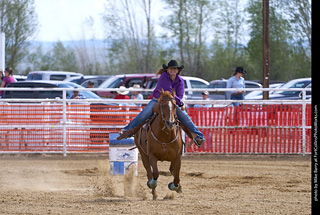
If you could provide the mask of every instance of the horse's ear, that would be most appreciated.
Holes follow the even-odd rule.
[[[172,92],[172,96],[175,97],[176,93],[175,89],[173,87]]]
[[[164,92],[163,88],[161,88],[161,94],[165,93]]]

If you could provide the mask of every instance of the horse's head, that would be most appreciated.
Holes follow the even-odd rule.
[[[175,96],[175,92],[174,88],[172,91],[172,95],[169,91],[165,91],[165,93],[162,88],[160,98],[159,97],[158,109],[159,113],[161,114],[162,120],[165,126],[170,130],[174,129],[172,128],[177,124],[176,105]]]

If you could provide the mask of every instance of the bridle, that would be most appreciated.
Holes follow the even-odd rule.
[[[162,142],[159,140],[158,139],[153,132],[151,126],[150,127],[151,134],[155,141],[162,145],[163,149],[164,152],[167,144],[170,144],[176,142],[178,138],[179,134],[179,128],[176,129],[176,134],[174,139],[168,142]],[[167,125],[167,120],[166,122],[165,117],[161,106],[160,108],[160,112],[162,120],[164,123],[164,124],[163,128],[160,129],[168,135],[169,135],[165,129],[165,128]],[[175,115],[175,120],[173,121],[173,125],[175,128],[178,124],[177,115]],[[161,102],[168,99],[173,100],[175,99],[171,97],[166,97],[162,99],[161,98]],[[171,103],[174,105],[176,105],[173,102]],[[159,104],[160,106],[160,103]]]
[[[163,128],[161,130],[167,133],[168,134],[164,129],[165,129],[165,126],[167,126],[167,119],[166,121],[165,116],[163,112],[163,108],[161,106],[160,108],[160,112],[162,120],[164,124]],[[160,106],[161,103],[162,102],[166,100],[171,100],[175,101],[175,98],[171,97],[165,97],[161,99],[159,103]],[[169,122],[173,124],[173,126],[177,126],[178,123],[177,116],[175,113],[175,117],[173,122]],[[176,104],[175,103],[171,101],[174,106],[176,106]]]

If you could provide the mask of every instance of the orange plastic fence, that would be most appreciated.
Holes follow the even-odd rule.
[[[200,148],[193,146],[187,149],[187,152],[200,153],[271,153],[281,154],[284,153],[303,153],[302,105],[292,105],[274,104],[272,105],[244,105],[237,107],[211,108],[189,108],[189,114],[192,119],[204,134],[206,138],[205,144]],[[306,153],[311,153],[311,127],[306,130]],[[311,126],[311,105],[306,105],[306,126]]]
[[[108,151],[109,133],[114,132],[119,132],[121,128],[130,122],[143,109],[139,107],[128,107],[110,106],[98,104],[91,104],[67,105],[65,113],[62,104],[47,104],[22,105],[18,104],[6,104],[0,105],[0,152],[63,152],[65,139],[67,152],[91,152]],[[243,105],[237,108],[232,106],[217,108],[189,108],[188,112],[195,124],[205,135],[206,141],[202,147],[198,148],[194,145],[185,150],[189,153],[274,153],[278,154],[285,153],[302,153],[302,139],[303,135],[302,124],[302,105],[287,105],[278,104],[274,105]],[[306,153],[311,153],[311,128],[306,128]],[[306,126],[311,126],[311,105],[306,105]]]

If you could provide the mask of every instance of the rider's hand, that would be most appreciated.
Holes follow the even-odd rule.
[[[180,107],[183,112],[185,109],[185,105],[184,105]]]

